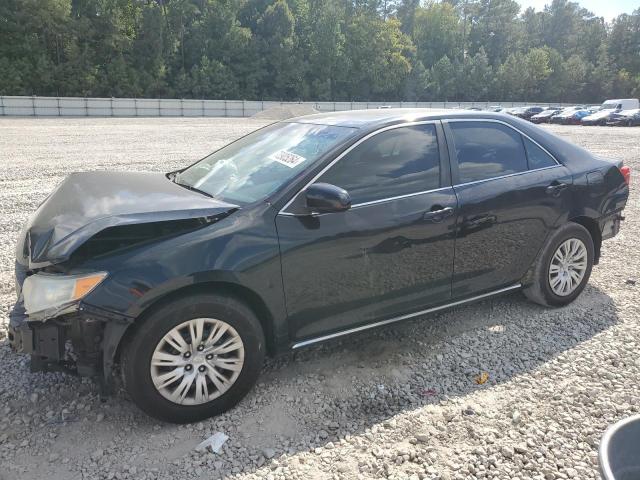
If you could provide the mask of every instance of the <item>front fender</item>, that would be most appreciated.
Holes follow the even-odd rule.
[[[236,286],[248,291],[260,299],[274,323],[275,336],[280,337],[286,332],[286,314],[281,274],[278,243],[273,217],[264,216],[264,222],[256,221],[255,211],[249,218],[239,215],[228,218],[223,222],[150,245],[143,246],[103,258],[87,261],[81,266],[83,270],[109,271],[108,277],[82,300],[84,304],[134,320],[159,300],[182,289],[208,283],[220,283]]]

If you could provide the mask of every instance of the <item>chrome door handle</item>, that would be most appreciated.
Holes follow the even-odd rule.
[[[556,196],[558,195],[570,185],[566,185],[568,184],[555,182],[550,185],[545,190],[547,194]]]
[[[440,222],[454,213],[454,209],[451,207],[445,207],[425,212],[423,216],[423,220],[425,220],[436,223]]]

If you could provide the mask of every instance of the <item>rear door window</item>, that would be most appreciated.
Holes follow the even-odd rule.
[[[459,183],[467,183],[527,171],[527,159],[521,135],[513,129],[499,123],[492,122],[472,121],[457,122],[453,121],[448,123],[453,135],[454,145],[458,165]]]
[[[318,181],[333,184],[349,191],[353,205],[436,189],[440,187],[440,158],[435,126],[430,124],[389,129],[366,140],[356,147],[333,165]]]

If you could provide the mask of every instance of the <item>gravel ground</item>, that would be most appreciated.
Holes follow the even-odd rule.
[[[190,426],[163,425],[145,416],[122,394],[101,402],[93,382],[58,373],[30,374],[27,357],[11,353],[6,338],[7,311],[15,296],[12,276],[14,243],[21,224],[62,177],[72,171],[102,169],[166,171],[188,163],[264,122],[242,119],[0,119],[0,479],[109,479],[274,478],[515,479],[597,478],[597,445],[606,426],[640,410],[639,297],[640,249],[636,246],[640,231],[638,187],[632,189],[621,234],[604,244],[601,266],[595,268],[588,287],[578,300],[566,308],[550,310],[528,303],[520,293],[339,340],[268,361],[259,384],[238,407],[221,416]],[[640,172],[640,129],[553,126],[555,132],[604,156],[622,157],[636,175]],[[218,454],[197,452],[194,446],[217,430],[231,437]],[[475,378],[485,371],[489,379],[480,386]]]

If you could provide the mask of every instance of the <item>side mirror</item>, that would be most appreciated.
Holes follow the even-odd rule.
[[[347,210],[351,207],[351,199],[349,193],[345,190],[332,184],[322,183],[314,183],[307,188],[305,192],[306,201],[306,205],[310,212],[315,213],[322,213],[339,212]]]

